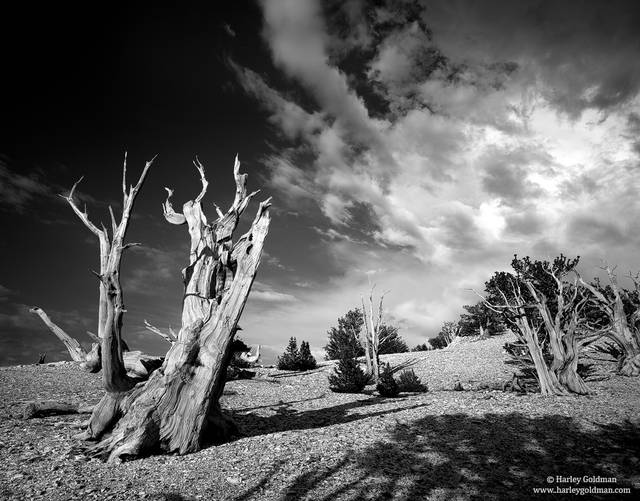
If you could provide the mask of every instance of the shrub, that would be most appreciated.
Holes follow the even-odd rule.
[[[326,352],[326,358],[329,360],[355,356],[357,357],[365,355],[364,348],[360,340],[361,331],[364,323],[362,311],[356,308],[347,312],[344,316],[338,319],[338,327],[332,327],[328,332],[328,343],[324,348]],[[379,338],[380,342],[378,351],[378,355],[385,354],[409,352],[409,349],[406,343],[398,333],[398,328],[390,325],[380,324]]]
[[[360,393],[368,383],[370,379],[361,368],[356,358],[352,357],[345,357],[339,360],[338,365],[334,368],[334,372],[328,376],[331,391],[342,393]]]
[[[363,325],[363,319],[361,311],[357,308],[347,312],[343,317],[338,318],[338,327],[332,327],[328,332],[328,343],[324,348],[326,352],[326,357],[328,360],[362,356],[364,355],[364,349],[359,340],[360,333]]]
[[[296,370],[302,371],[314,369],[318,366],[316,360],[311,353],[309,343],[303,340],[300,347],[296,363]]]
[[[425,351],[429,351],[433,349],[430,345],[425,344],[427,343],[424,343],[417,345],[411,350],[412,352]]]
[[[380,325],[380,330],[379,334],[380,344],[378,352],[379,355],[386,354],[401,353],[405,353],[409,351],[409,349],[406,343],[398,333],[398,328],[396,327],[383,324],[384,325]]]
[[[423,384],[415,373],[413,369],[408,369],[401,372],[398,379],[398,384],[400,391],[407,392],[427,392],[428,389],[427,385]]]
[[[297,363],[299,355],[296,338],[292,336],[289,341],[288,345],[285,351],[282,356],[278,357],[277,368],[281,370],[297,370]]]
[[[311,353],[309,343],[305,341],[301,342],[300,350],[297,346],[297,341],[295,337],[291,337],[288,345],[283,355],[278,358],[277,367],[278,369],[283,370],[306,371],[317,367],[317,362]]]
[[[446,348],[447,344],[444,338],[439,334],[438,336],[429,339],[429,342],[433,349],[441,349]]]
[[[389,363],[387,363],[384,367],[380,375],[376,388],[379,394],[384,397],[396,397],[400,391],[398,385],[393,376],[393,372],[394,372]]]

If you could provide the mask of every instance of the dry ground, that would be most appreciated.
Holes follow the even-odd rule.
[[[41,398],[95,403],[101,395],[99,375],[86,374],[72,364],[0,368],[0,499],[70,499],[247,500],[298,499],[321,500],[348,499],[531,499],[535,487],[640,487],[640,381],[611,375],[609,366],[599,366],[599,376],[590,382],[594,396],[554,398],[531,394],[518,396],[493,389],[511,376],[512,369],[503,363],[505,336],[477,342],[466,341],[450,349],[382,357],[392,363],[416,357],[415,371],[430,387],[429,393],[404,395],[394,399],[381,399],[372,394],[336,394],[329,391],[327,377],[333,363],[325,363],[316,371],[299,375],[263,368],[254,380],[229,382],[222,404],[236,419],[242,433],[235,441],[185,456],[157,456],[122,464],[106,464],[85,458],[71,436],[78,431],[70,426],[83,420],[78,415],[26,420],[15,417],[24,401]],[[571,484],[557,477],[579,477],[581,484]],[[466,391],[451,391],[455,380],[460,380]],[[597,483],[595,477],[616,479],[616,484]],[[603,499],[632,498],[621,494],[599,496]],[[576,497],[555,493],[553,499]]]

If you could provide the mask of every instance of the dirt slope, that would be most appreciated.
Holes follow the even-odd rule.
[[[260,370],[255,380],[229,382],[222,404],[232,413],[243,434],[235,441],[186,456],[156,456],[128,463],[109,465],[85,458],[71,436],[78,431],[70,426],[83,420],[79,417],[52,417],[25,421],[15,417],[23,401],[40,398],[95,402],[101,395],[99,376],[86,374],[74,365],[0,367],[0,499],[166,499],[274,500],[279,499],[531,499],[535,488],[629,488],[640,483],[640,427],[637,419],[640,401],[640,381],[612,376],[608,367],[601,367],[598,380],[590,381],[594,396],[553,398],[536,395],[515,396],[486,388],[498,386],[513,373],[511,367],[504,364],[503,337],[477,342],[466,340],[451,349],[385,356],[381,358],[392,363],[416,358],[415,371],[429,386],[429,393],[382,400],[373,394],[348,395],[329,392],[327,378],[334,362],[325,362],[318,370],[300,375],[267,369]],[[467,391],[457,392],[450,390],[457,379]],[[581,478],[581,483],[568,483],[566,477]],[[621,496],[601,494],[602,499],[614,499]],[[601,479],[615,479],[617,484],[603,483]]]

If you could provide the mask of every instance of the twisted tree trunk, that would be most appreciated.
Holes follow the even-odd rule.
[[[609,318],[610,326],[605,335],[619,347],[622,353],[618,363],[618,372],[623,375],[630,376],[640,376],[640,331],[637,326],[630,323],[625,312],[622,294],[618,285],[616,276],[611,268],[605,267],[614,297],[608,297],[591,284],[585,282],[581,279],[582,285],[591,292],[601,310]],[[632,319],[640,317],[640,308],[632,314]],[[640,286],[636,277],[631,277],[638,291]]]
[[[84,438],[100,441],[89,450],[112,460],[158,452],[176,452],[182,454],[195,451],[210,443],[227,438],[234,429],[232,422],[222,414],[219,403],[225,381],[226,369],[230,359],[232,341],[258,267],[269,224],[269,199],[261,203],[250,230],[234,243],[232,237],[241,215],[256,192],[246,194],[246,175],[239,172],[240,165],[236,158],[234,169],[236,196],[231,208],[223,214],[217,206],[218,218],[209,224],[200,206],[208,185],[202,165],[196,160],[195,164],[202,182],[202,191],[195,199],[184,204],[182,213],[175,212],[171,204],[172,190],[168,189],[168,196],[164,206],[164,217],[172,224],[187,224],[191,240],[189,264],[182,272],[185,286],[181,328],[162,365],[146,382],[136,385],[124,375],[116,347],[119,338],[122,314],[122,305],[116,269],[110,268],[105,280],[107,304],[105,308],[108,318],[104,325],[112,330],[103,337],[103,352],[108,351],[110,356],[103,364],[109,363],[109,370],[105,371],[105,395],[94,411]],[[119,263],[119,254],[107,263]]]

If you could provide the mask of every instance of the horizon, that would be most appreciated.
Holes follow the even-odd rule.
[[[410,348],[437,335],[443,322],[455,320],[495,271],[508,270],[513,254],[540,259],[581,255],[580,270],[587,279],[597,275],[603,259],[623,273],[639,270],[640,74],[640,7],[634,2],[466,2],[462,1],[338,2],[275,0],[209,6],[200,10],[130,7],[112,8],[98,18],[61,6],[13,13],[6,21],[16,31],[3,33],[7,81],[0,148],[0,219],[4,232],[0,286],[0,366],[35,362],[44,351],[48,361],[69,359],[66,348],[27,307],[39,306],[70,335],[86,345],[97,321],[97,282],[91,271],[99,260],[97,243],[60,196],[84,175],[76,193],[95,223],[109,222],[108,205],[119,211],[122,161],[126,151],[129,183],[136,179],[146,161],[159,154],[137,199],[127,241],[144,243],[124,256],[121,278],[127,307],[122,336],[132,348],[156,355],[168,351],[167,343],[144,327],[144,319],[162,329],[179,327],[182,286],[180,272],[187,262],[189,241],[185,228],[165,224],[160,207],[170,186],[177,206],[199,192],[199,177],[191,161],[198,155],[210,184],[203,206],[213,216],[215,203],[225,209],[234,197],[233,158],[238,153],[250,190],[262,190],[245,214],[239,232],[252,220],[258,201],[273,195],[272,221],[259,270],[240,323],[242,340],[281,354],[291,336],[308,341],[317,359],[327,341],[327,331],[372,290],[385,293],[386,322],[397,326]]]

